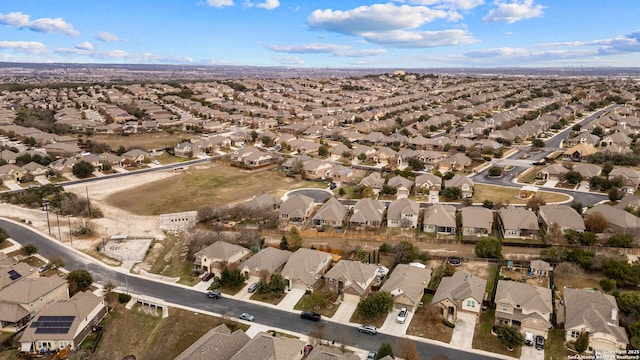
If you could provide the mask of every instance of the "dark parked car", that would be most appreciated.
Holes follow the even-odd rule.
[[[220,291],[214,290],[215,291],[210,291],[206,293],[206,297],[209,298],[215,299],[219,299],[221,298],[221,294]]]
[[[215,277],[215,274],[213,273],[206,273],[206,274],[202,276],[202,281],[208,281]]]
[[[305,311],[301,313],[301,318],[304,319],[315,321],[319,321],[321,319],[321,315],[312,311]]]
[[[536,349],[541,350],[545,349],[544,348],[544,344],[545,340],[543,336],[538,335],[537,337],[536,335],[536,346],[535,344]]]

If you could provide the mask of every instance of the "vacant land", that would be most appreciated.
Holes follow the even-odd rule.
[[[123,305],[117,303],[112,303],[113,308],[104,322],[105,333],[92,359],[98,360],[105,359],[120,359],[129,354],[135,355],[137,359],[165,359],[174,358],[199,338],[212,328],[224,323],[233,330],[239,326],[246,330],[246,326],[222,319],[179,309],[169,308],[169,318],[162,319],[157,313],[144,307],[136,306],[131,310],[126,310]]]
[[[509,188],[484,184],[474,184],[474,191],[473,202],[482,202],[485,200],[490,200],[496,203],[500,202],[504,204],[526,204],[528,200],[524,200],[517,198],[520,189],[514,188]],[[563,194],[547,192],[545,191],[539,191],[538,194],[547,203],[568,201],[569,197]]]
[[[248,171],[221,164],[210,164],[212,165],[194,167],[190,168],[180,175],[152,182],[110,195],[106,200],[108,204],[128,211],[135,214],[146,215],[156,215],[167,213],[197,210],[199,206],[208,205],[213,206],[217,205],[228,204],[254,196],[284,188],[291,188],[300,183],[293,179],[276,175],[270,171]]]
[[[115,150],[122,146],[126,149],[133,147],[141,148],[148,151],[149,150],[176,146],[175,145],[186,135],[179,132],[159,132],[151,134],[131,134],[127,136],[108,134],[95,135],[90,139],[94,142],[99,142],[106,143],[111,149]]]

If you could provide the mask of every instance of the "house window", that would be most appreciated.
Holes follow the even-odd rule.
[[[473,307],[471,308],[475,307],[475,301],[473,300],[468,300],[467,302],[467,306],[469,307]]]
[[[573,330],[575,331],[571,331],[571,337],[574,338],[578,338],[580,334],[580,332],[578,331]]]
[[[506,311],[508,310],[508,306],[507,304],[503,304],[502,307],[502,311]]]

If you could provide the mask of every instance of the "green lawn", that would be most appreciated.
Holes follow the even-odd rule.
[[[494,264],[490,264],[488,270],[488,276],[487,280],[486,289],[485,289],[488,295],[489,299],[493,299],[493,292],[496,280],[497,272],[498,274],[498,265]]]
[[[262,294],[255,292],[250,298],[250,299],[267,303],[275,305],[278,305],[284,297],[284,295],[282,294],[277,294],[273,292],[270,292]]]
[[[491,332],[492,327],[494,326],[495,316],[493,309],[488,309],[485,311],[480,313],[480,325],[476,325],[472,346],[473,348],[492,352],[517,358],[520,358],[521,346],[516,347],[513,351],[509,351],[505,345],[494,335]]]
[[[561,329],[553,329],[549,331],[547,340],[545,342],[545,360],[566,359],[568,358],[568,355],[573,354],[568,351],[564,344],[565,344],[564,339],[565,341],[564,331]]]
[[[321,287],[317,289],[310,294],[305,294],[294,307],[294,309],[304,311],[314,311],[326,317],[332,317],[335,313],[339,305],[334,303],[337,295],[326,288]]]

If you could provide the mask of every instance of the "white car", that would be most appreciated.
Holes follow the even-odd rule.
[[[250,314],[246,313],[242,313],[241,315],[240,313],[239,319],[240,319],[248,321],[254,321],[254,316]]]
[[[406,320],[408,314],[408,310],[407,309],[403,307],[398,314],[396,321],[398,323],[404,324]]]

